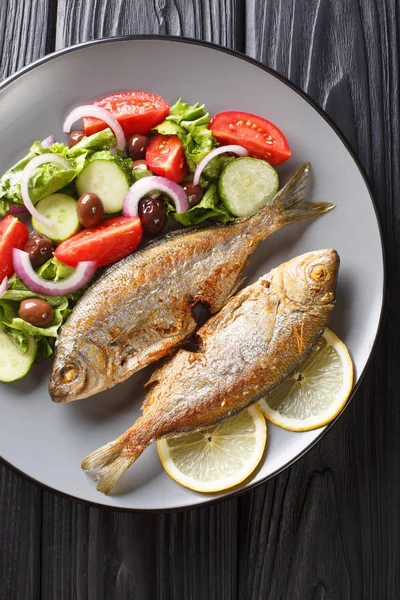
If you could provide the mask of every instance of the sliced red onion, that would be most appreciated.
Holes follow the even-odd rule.
[[[249,152],[243,147],[239,145],[227,145],[216,148],[204,157],[196,167],[193,179],[193,185],[198,185],[200,178],[201,174],[208,163],[216,156],[220,154],[227,153],[233,153],[239,156],[248,156]]]
[[[15,248],[13,250],[13,264],[16,274],[27,287],[32,291],[36,293],[48,296],[59,296],[73,293],[85,286],[90,281],[94,274],[96,269],[96,262],[92,261],[79,262],[74,272],[69,278],[55,282],[48,281],[40,277],[33,268],[28,253]]]
[[[123,206],[123,215],[130,217],[138,216],[138,208],[141,198],[156,190],[169,196],[175,206],[177,213],[182,213],[189,209],[189,202],[186,193],[180,185],[166,178],[157,176],[151,176],[140,179],[132,185],[125,196]]]
[[[63,125],[63,131],[67,133],[71,131],[71,126],[77,121],[85,117],[91,117],[99,119],[105,122],[113,132],[116,138],[117,146],[118,150],[124,150],[126,145],[125,135],[120,125],[111,112],[103,108],[93,105],[83,105],[72,110],[66,118]]]
[[[27,207],[26,209],[25,205],[14,205],[10,206],[7,212],[7,214],[15,215],[24,214],[28,212]]]
[[[55,142],[56,144],[56,138],[55,140],[54,136],[50,135],[41,142],[41,144],[43,148],[50,148]]]
[[[8,283],[8,278],[6,275],[0,284],[0,299],[3,294],[4,294],[7,289]]]
[[[22,174],[21,183],[21,193],[24,204],[27,209],[34,218],[48,228],[52,228],[52,221],[39,213],[30,199],[28,185],[29,185],[29,181],[35,169],[43,164],[51,162],[57,163],[66,169],[74,169],[73,165],[63,157],[57,154],[47,153],[46,154],[42,154],[35,157],[27,164]]]

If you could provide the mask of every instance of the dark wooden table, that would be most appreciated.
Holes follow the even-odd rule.
[[[387,316],[373,362],[356,397],[334,428],[302,459],[273,480],[238,498],[202,509],[167,515],[134,515],[96,509],[47,493],[0,465],[0,600],[113,600],[181,599],[393,600],[400,597],[400,351],[400,320],[399,275],[400,237],[399,124],[399,2],[389,0],[0,0],[0,79],[7,76],[38,57],[77,42],[120,34],[148,33],[190,36],[211,41],[245,52],[281,72],[311,95],[333,118],[349,140],[370,177],[382,216],[388,252],[389,296]]]

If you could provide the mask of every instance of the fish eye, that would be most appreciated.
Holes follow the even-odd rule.
[[[310,276],[313,281],[321,281],[325,279],[327,274],[326,268],[321,264],[320,264],[313,266],[310,272]]]
[[[63,383],[70,383],[76,379],[78,375],[78,370],[76,366],[77,365],[67,365],[61,370],[60,374],[61,380],[62,378]]]

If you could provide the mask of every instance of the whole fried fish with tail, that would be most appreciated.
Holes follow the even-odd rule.
[[[217,312],[240,285],[242,272],[258,243],[279,229],[292,222],[333,209],[332,204],[322,202],[312,203],[304,201],[304,191],[309,169],[306,163],[271,201],[253,216],[237,220],[231,224],[185,230],[170,234],[122,260],[109,268],[102,277],[89,288],[73,310],[58,339],[49,390],[54,402],[66,402],[90,396],[127,379],[130,375],[171,352],[195,331],[197,324],[191,309],[198,303],[207,303],[212,314]]]
[[[97,489],[108,494],[125,470],[139,457],[146,447],[162,437],[174,437],[214,425],[220,421],[241,411],[271,391],[300,366],[322,334],[334,307],[339,258],[335,250],[321,250],[302,255],[278,267],[236,295],[197,332],[198,352],[180,350],[155,372],[148,383],[151,387],[143,406],[143,414],[127,431],[114,441],[95,451],[83,460],[82,467],[86,471],[100,466]]]

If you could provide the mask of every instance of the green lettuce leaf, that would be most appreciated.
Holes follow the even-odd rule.
[[[217,144],[208,128],[210,116],[205,110],[205,105],[196,104],[191,106],[180,98],[171,108],[166,120],[155,128],[160,133],[164,135],[174,134],[178,136],[183,146],[190,171],[194,171],[196,166]]]
[[[134,182],[135,182],[145,177],[153,176],[153,173],[145,168],[143,169],[134,169],[132,170],[133,178]]]
[[[65,157],[68,149],[64,144],[54,144],[49,148],[43,148],[40,142],[35,142],[31,147],[29,153],[21,160],[4,174],[0,179],[0,215],[3,216],[12,204],[23,204],[20,184],[22,173],[25,167],[31,159],[38,155],[48,153],[54,153],[59,155]],[[33,174],[29,186],[29,190],[31,198],[34,203],[62,188],[73,180],[76,174],[76,169],[64,169],[59,165],[53,163],[49,163],[41,166],[36,169]]]
[[[14,275],[10,278],[8,288],[0,299],[0,325],[11,338],[20,352],[25,353],[28,346],[28,336],[34,336],[38,343],[38,347],[35,362],[39,362],[51,355],[61,326],[67,318],[76,302],[82,294],[84,290],[65,296],[50,297],[34,293],[26,287],[18,276]],[[36,327],[19,318],[18,312],[21,301],[28,298],[41,298],[45,300],[53,307],[54,315],[52,324],[48,327]],[[53,257],[38,269],[38,274],[45,279],[55,282],[69,277],[74,270]]]
[[[38,341],[37,339],[38,344],[37,349],[37,353],[35,359],[35,363],[41,362],[53,354],[54,350],[55,340],[54,338],[45,337],[41,337]]]
[[[223,223],[227,223],[235,220],[235,218],[226,208],[222,203],[217,192],[217,183],[211,183],[200,202],[200,203],[183,213],[176,213],[175,207],[172,204],[168,203],[168,213],[172,215],[178,222],[185,226],[190,226],[198,224],[206,220],[216,221]]]
[[[200,182],[204,188],[205,187],[208,186],[209,182],[219,179],[223,169],[226,165],[228,163],[235,159],[235,157],[224,154],[216,155],[212,160],[208,162],[202,173]]]
[[[54,302],[54,296],[52,303],[54,314],[53,323],[47,327],[37,327],[20,318],[18,314],[19,305],[21,300],[16,301],[15,294],[21,294],[24,292],[16,292],[10,291],[10,299],[7,291],[0,300],[0,322],[9,328],[35,337],[38,339],[42,337],[49,337],[58,338],[58,330],[70,312],[68,308],[68,299],[65,297],[56,297],[58,302]],[[39,297],[34,295],[31,294],[31,297]],[[43,299],[49,300],[49,298],[43,297]]]
[[[64,264],[56,258],[52,257],[38,269],[38,275],[43,278],[55,282],[59,281],[61,279],[65,279],[71,276],[74,272],[74,268]]]
[[[83,154],[86,156],[91,153],[107,150],[111,150],[116,144],[116,140],[112,130],[108,128],[93,134],[91,136],[85,137],[71,148],[67,150],[66,155],[67,159],[72,160]]]
[[[96,153],[105,151],[109,152],[115,145],[116,141],[114,135],[110,129],[106,129],[83,139],[70,149],[65,144],[55,143],[49,148],[43,148],[39,140],[33,143],[28,154],[4,174],[0,179],[0,216],[4,216],[12,204],[23,204],[21,193],[20,183],[23,170],[30,160],[38,155],[49,153],[57,154],[69,160],[73,164],[73,169],[65,169],[60,165],[53,163],[47,163],[37,168],[32,175],[29,185],[30,197],[34,203],[58,191],[63,191],[75,194],[75,187],[69,187],[91,157]]]

